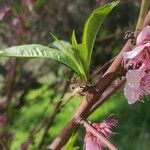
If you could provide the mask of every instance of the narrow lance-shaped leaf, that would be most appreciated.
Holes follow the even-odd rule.
[[[75,31],[73,30],[71,39],[72,43],[72,47],[76,46],[77,44],[76,36],[75,35]]]
[[[71,44],[69,42],[61,40],[57,40],[51,44],[51,48],[52,47],[64,52],[69,57],[73,60],[74,60],[75,63],[76,61],[76,65],[77,63],[79,70],[80,68],[80,72],[82,72],[85,76],[85,81],[89,80],[88,79],[88,74],[84,68],[82,62],[81,58],[79,56],[78,51],[77,53],[74,49],[73,51]]]
[[[55,49],[40,45],[41,44],[31,44],[29,45],[25,45],[15,46],[5,49],[1,51],[0,52],[0,56],[2,57],[6,56],[7,57],[19,57],[36,58],[50,58],[58,61],[64,64],[70,68],[75,72],[84,80],[86,79],[85,75],[82,71],[79,65],[70,57],[61,51]]]
[[[81,57],[84,63],[85,67],[85,68],[89,69],[91,58],[93,48],[96,37],[96,36],[101,25],[106,17],[109,13],[119,2],[120,1],[114,1],[114,2],[107,4],[93,11],[93,12],[86,22],[85,26],[84,27],[83,35],[82,40],[82,49],[80,45],[79,47],[78,44],[73,48],[78,49],[80,57]]]
[[[114,1],[114,2],[107,4],[95,10],[89,18],[86,23],[84,29],[82,43],[85,47],[87,51],[84,56],[85,56],[85,60],[88,60],[89,63],[90,61],[93,47],[96,37],[97,34],[101,24],[102,24],[104,20],[112,9],[119,3],[118,1]]]
[[[87,81],[88,79],[88,73],[84,67],[81,59],[77,51],[75,51],[72,49],[72,45],[68,42],[67,41],[59,40],[55,35],[51,33],[51,34],[55,40],[51,45],[53,47],[61,51],[62,51],[76,62],[77,65],[78,63],[78,68],[80,69],[80,73],[81,71],[83,75],[84,73],[85,79],[83,80]],[[77,43],[74,31],[73,30],[72,42],[75,44],[77,44]]]
[[[58,49],[59,50],[64,52],[65,54],[70,56],[71,57],[75,57],[73,56],[74,54],[74,53],[72,49],[70,48],[72,47],[70,43],[66,41],[62,40],[59,40],[55,35],[51,33],[51,34],[55,40],[51,45],[53,47]]]

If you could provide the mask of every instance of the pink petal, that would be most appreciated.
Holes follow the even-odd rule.
[[[96,141],[94,141],[90,138],[89,138],[85,140],[85,150],[102,150],[102,149]]]
[[[123,55],[124,59],[132,59],[145,49],[146,47],[150,47],[150,42],[148,42],[145,44],[137,46],[132,50],[128,52],[124,52]]]
[[[107,123],[108,122],[103,122],[102,123],[101,122],[99,126],[100,130],[102,128],[104,128],[108,126]]]
[[[144,27],[138,36],[137,39],[137,45],[142,44],[144,42],[146,42],[150,40],[150,27],[148,24],[145,28]]]
[[[138,89],[140,87],[140,83],[142,78],[144,74],[143,75],[142,70],[129,70],[126,75],[126,79],[128,84],[131,88]]]
[[[127,99],[129,104],[132,104],[138,101],[140,97],[141,93],[139,90],[129,86],[127,82],[126,82],[124,90],[124,95],[125,95]]]
[[[91,133],[89,132],[91,131],[87,131],[85,137],[84,142],[85,150],[104,150],[102,149],[106,146],[101,142],[101,140],[96,137]],[[107,139],[112,133],[111,128],[115,126],[116,126],[117,120],[112,118],[110,120],[110,118],[106,120],[105,120],[101,123],[92,123],[92,126],[99,132],[101,132]]]

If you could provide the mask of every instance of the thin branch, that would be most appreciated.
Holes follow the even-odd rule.
[[[58,103],[58,106],[56,106],[52,115],[48,118],[46,127],[45,128],[44,133],[42,137],[41,142],[39,144],[38,149],[40,150],[44,141],[45,138],[47,134],[49,129],[53,122],[57,114],[61,112],[59,111],[63,110],[61,109],[64,108],[67,104],[74,96],[76,94],[80,91],[80,88],[78,88],[73,91],[75,92],[66,95],[66,99],[65,97],[62,99],[65,99],[65,101],[66,102],[62,103],[64,101],[61,101],[61,103]]]
[[[62,101],[59,101],[56,106],[53,113],[52,113],[50,117],[49,116],[47,120],[46,118],[47,123],[46,121],[46,126],[45,126],[43,135],[42,136],[41,140],[38,145],[38,149],[40,150],[41,149],[46,136],[47,136],[48,131],[56,116],[60,111],[62,107],[61,108]]]
[[[112,38],[116,37],[116,34],[110,34],[110,35],[100,38],[96,39],[96,42],[105,42],[103,41],[114,39]]]
[[[0,145],[3,147],[0,147],[4,150],[8,150],[8,148],[6,144],[3,140],[3,139],[0,138]]]
[[[64,108],[73,97],[76,93],[78,93],[80,89],[75,90],[72,94],[71,92],[68,96],[67,94],[67,98],[64,97],[63,99],[65,99],[65,101],[63,104],[63,100],[60,100],[57,104],[53,112],[49,118],[48,116],[48,120],[47,118],[45,124],[46,122],[46,124],[43,135],[42,136],[40,143],[39,141],[38,149],[40,150],[42,147],[44,141],[50,128],[52,125],[57,115],[61,112],[62,108]]]
[[[114,84],[107,89],[106,90],[102,95],[98,101],[94,104],[89,113],[89,115],[93,113],[101,104],[102,106],[102,103],[104,103],[106,99],[107,99],[112,95],[118,90],[122,87],[125,82],[125,79],[120,80],[122,81],[118,81],[116,82],[118,83]]]
[[[91,78],[92,78],[100,74],[103,74],[108,68],[113,61],[114,61],[115,57],[113,58],[107,62],[102,66],[98,67],[94,70],[91,72],[90,77]]]
[[[99,132],[94,128],[93,128],[91,124],[87,123],[89,122],[79,117],[77,121],[77,123],[80,123],[82,125],[90,132],[96,137],[105,145],[111,150],[118,150],[110,141]]]
[[[14,92],[15,81],[16,77],[14,76],[16,76],[17,66],[16,59],[12,58],[10,58],[7,63],[8,63],[9,67],[7,74],[6,89],[6,110],[7,120],[7,124],[5,125],[9,126],[11,121],[12,109],[12,102],[11,100],[13,96]],[[4,134],[5,134],[4,136],[7,140],[4,141],[4,143],[9,149],[10,144],[9,143],[11,139],[11,136],[8,137],[10,131],[8,130],[6,130]]]

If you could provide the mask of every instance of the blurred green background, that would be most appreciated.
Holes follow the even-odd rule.
[[[66,67],[54,61],[43,59],[19,59],[15,60],[3,58],[4,59],[0,59],[0,115],[8,114],[9,117],[4,125],[0,125],[0,149],[7,149],[14,150],[19,149],[24,150],[28,149],[30,150],[45,149],[47,145],[49,145],[69,120],[83,99],[83,97],[78,96],[73,97],[55,118],[53,123],[49,125],[48,132],[43,141],[41,146],[39,146],[47,123],[47,119],[53,112],[55,107],[63,94],[66,83],[71,73]],[[47,45],[53,41],[53,39],[50,35],[50,32],[54,33],[59,39],[70,41],[73,28],[76,31],[78,40],[80,42],[84,23],[94,8],[98,7],[110,1],[108,0],[102,0],[98,1],[94,0],[38,0],[0,0],[0,10],[7,6],[9,10],[3,17],[0,23],[0,49],[11,46],[27,43],[38,43]],[[128,105],[123,93],[123,87],[89,117],[89,121],[100,122],[113,114],[118,118],[118,126],[114,131],[115,133],[112,137],[111,141],[117,146],[119,150],[150,150],[150,113],[148,97],[146,97],[144,103],[139,103],[132,105]],[[140,6],[140,0],[121,0],[121,2],[117,8],[108,16],[101,28],[97,37],[92,58],[91,70],[98,66],[102,65],[118,53],[125,42],[124,37],[125,31],[134,30],[138,15]],[[74,147],[77,149],[83,149],[83,145],[85,130],[80,127]],[[68,95],[71,91],[68,87],[67,91]],[[13,72],[14,74],[13,81],[11,80]],[[10,88],[12,92],[8,92]],[[5,102],[9,100],[9,104]],[[5,145],[7,142],[8,148]]]

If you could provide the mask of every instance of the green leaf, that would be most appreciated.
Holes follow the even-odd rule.
[[[85,77],[84,78],[85,81],[89,80],[88,79],[88,73],[86,68],[84,68],[84,66],[80,57],[78,51],[73,49],[71,44],[70,43],[66,41],[60,40],[53,34],[51,32],[51,34],[55,40],[56,41],[52,43],[51,46],[52,47],[64,52],[64,53],[70,57],[79,65],[81,73],[82,71]],[[77,43],[76,40],[74,30],[73,32],[73,34],[72,38],[74,39],[72,39],[75,45]]]
[[[77,139],[77,133],[73,133],[66,145],[64,149],[65,150],[78,150],[79,148],[78,147],[74,147],[74,145]]]
[[[82,40],[82,46],[78,46],[78,44],[73,48],[78,49],[79,53],[79,55],[83,61],[85,66],[85,68],[89,69],[91,58],[92,53],[95,40],[99,29],[104,20],[112,9],[120,2],[118,1],[114,1],[114,2],[107,4],[93,11],[93,12],[86,22],[85,26],[84,27],[83,35]]]
[[[72,49],[72,47],[70,43],[66,41],[60,40],[59,40],[55,38],[57,40],[50,45],[52,46],[50,47],[55,48],[61,51],[62,51],[67,55],[73,59],[80,67],[80,71],[84,73],[82,74],[85,74],[85,79],[83,80],[87,81],[88,79],[88,73],[84,67],[81,59],[79,56],[78,51]]]
[[[68,49],[71,48],[71,44],[69,42],[61,40],[57,40],[59,41],[55,41],[49,46],[56,48],[60,50],[67,51],[64,49]]]
[[[72,35],[71,39],[72,43],[72,47],[73,47],[77,45],[77,41],[76,38],[74,29]]]
[[[53,34],[51,32],[51,34],[55,40],[51,45],[52,47],[57,48],[57,49],[62,51],[67,54],[67,55],[75,57],[73,56],[74,54],[74,53],[72,49],[70,48],[72,47],[70,43],[66,41],[60,40]]]
[[[62,51],[61,51],[57,49],[51,48],[44,46],[43,46],[39,44],[28,44],[30,45],[25,45],[15,46],[8,48],[4,50],[0,51],[0,55],[1,57],[5,56],[10,57],[19,57],[36,58],[50,58],[56,60],[61,63],[64,64],[70,68],[80,76],[82,80],[87,80],[86,75],[83,70],[79,63],[78,63],[76,59],[71,57]]]
[[[68,55],[73,58],[75,57],[74,50],[73,52],[72,47],[70,43],[66,41],[61,40],[57,40],[53,42],[50,46],[51,47],[59,50],[62,51],[67,55]]]

